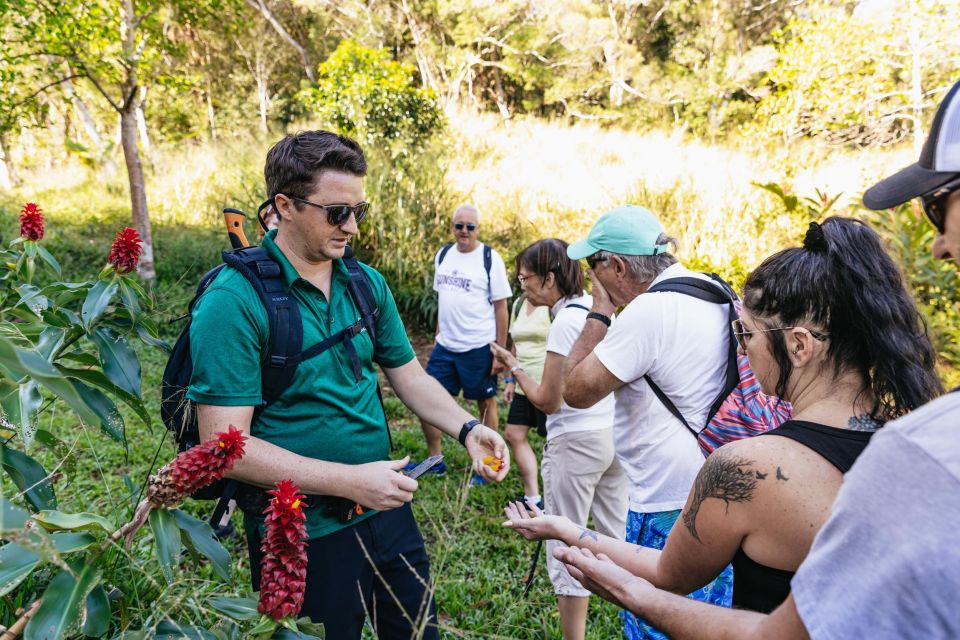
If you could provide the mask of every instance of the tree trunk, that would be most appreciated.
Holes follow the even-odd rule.
[[[9,190],[14,186],[19,185],[20,181],[11,154],[9,142],[9,132],[3,130],[0,134],[0,150],[3,154],[3,171],[0,175],[0,187]]]
[[[141,237],[143,250],[137,272],[146,283],[154,284],[156,277],[153,250],[151,228],[145,190],[145,178],[137,144],[138,132],[135,104],[129,106],[133,108],[126,108],[120,113],[121,125],[121,141],[128,174],[131,202],[132,223]]]
[[[130,191],[132,224],[140,235],[142,251],[137,270],[142,280],[151,285],[155,284],[156,278],[151,228],[145,190],[145,177],[137,143],[140,123],[143,116],[141,108],[144,95],[139,84],[138,69],[138,56],[136,48],[136,27],[138,19],[133,10],[133,0],[122,0],[124,27],[121,31],[123,51],[126,59],[125,68],[126,75],[122,83],[122,91],[123,101],[119,108],[121,141],[127,170]]]

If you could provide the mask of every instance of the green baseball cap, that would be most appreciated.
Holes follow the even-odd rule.
[[[634,205],[622,205],[603,214],[595,223],[586,238],[569,245],[566,253],[570,259],[577,260],[588,257],[602,250],[623,255],[657,255],[667,251],[668,244],[656,244],[658,237],[665,232],[660,222],[648,209]]]

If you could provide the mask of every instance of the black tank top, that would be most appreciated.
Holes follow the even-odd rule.
[[[842,473],[846,473],[865,448],[874,432],[841,429],[811,422],[791,420],[763,435],[772,435],[790,438],[813,450],[837,468]],[[768,567],[753,561],[740,547],[733,559],[734,577],[733,606],[765,613],[769,613],[785,600],[790,592],[790,582],[795,572]]]

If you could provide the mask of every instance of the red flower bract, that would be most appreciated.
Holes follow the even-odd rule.
[[[142,249],[141,246],[141,240],[136,230],[131,228],[124,228],[115,236],[108,259],[111,266],[112,264],[118,273],[127,273],[133,271],[137,266]]]
[[[148,498],[157,506],[173,506],[186,496],[222,478],[244,454],[244,443],[246,436],[231,424],[226,432],[218,433],[212,438],[181,453],[171,462],[160,469],[156,475],[150,477]]]
[[[302,607],[306,582],[306,569],[307,561],[305,549],[306,532],[303,496],[299,492],[299,487],[290,480],[284,480],[277,483],[276,488],[267,492],[274,497],[265,511],[266,531],[262,546],[260,597],[257,611],[278,620],[288,616],[297,617]]]
[[[20,235],[27,240],[38,241],[42,239],[44,235],[44,219],[43,214],[38,205],[32,202],[28,202],[22,208],[20,214]]]

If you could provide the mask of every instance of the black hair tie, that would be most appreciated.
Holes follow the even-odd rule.
[[[828,243],[822,226],[815,221],[810,223],[803,242],[803,248],[809,251],[817,253],[827,253],[828,249]]]

